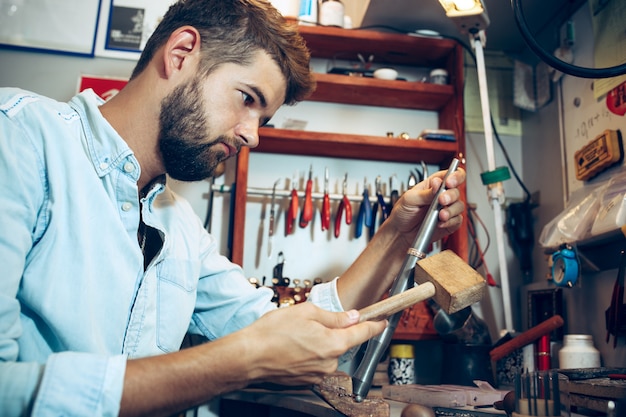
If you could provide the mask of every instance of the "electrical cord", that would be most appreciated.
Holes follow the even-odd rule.
[[[523,38],[532,51],[541,59],[546,63],[555,69],[569,75],[581,78],[610,78],[626,74],[626,63],[612,67],[602,68],[589,68],[577,66],[567,63],[555,57],[543,49],[534,38],[529,29],[526,22],[521,5],[521,0],[511,0],[515,21]]]

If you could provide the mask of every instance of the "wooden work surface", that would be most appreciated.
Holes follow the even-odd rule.
[[[259,389],[246,389],[223,395],[221,402],[221,417],[239,417],[244,416],[267,417],[343,417],[345,416],[334,409],[310,390],[274,391]],[[452,409],[446,409],[451,412],[458,411],[457,415],[470,416],[488,416],[501,417],[506,416],[505,412],[494,410],[476,410],[469,406]],[[390,405],[390,417],[400,417],[403,409],[409,404],[403,402],[386,400]],[[382,397],[382,392],[380,388],[371,388],[368,397]]]
[[[344,415],[333,408],[310,390],[286,391],[273,391],[258,389],[245,389],[228,394],[222,397],[221,416],[226,417],[240,417],[246,415],[252,415],[262,417],[280,417],[284,416],[297,417],[311,416],[318,417],[344,417]],[[403,409],[407,404],[394,401],[388,401],[391,409],[390,417],[399,417]],[[380,389],[372,389],[368,396],[381,396]]]

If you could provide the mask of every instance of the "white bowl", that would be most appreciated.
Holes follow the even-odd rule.
[[[395,70],[390,68],[382,68],[375,70],[373,74],[374,78],[386,80],[394,80],[397,78],[398,74],[399,73]]]

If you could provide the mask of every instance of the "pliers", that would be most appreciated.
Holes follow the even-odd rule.
[[[387,218],[389,214],[389,211],[382,192],[381,181],[381,177],[378,175],[375,181],[376,195],[377,199],[374,203],[372,209],[372,218],[370,230],[370,238],[374,235],[375,231],[376,224],[376,220],[378,209],[380,206],[381,213],[381,217],[380,224],[382,224]]]
[[[355,238],[361,237],[363,224],[369,228],[371,228],[372,222],[372,209],[371,204],[369,198],[369,193],[367,185],[367,180],[365,177],[364,182],[363,198],[359,210],[355,230]]]
[[[335,222],[334,233],[335,237],[339,237],[340,230],[341,220],[344,209],[345,209],[345,221],[347,225],[350,225],[352,220],[352,213],[351,204],[348,198],[346,193],[347,189],[347,178],[348,174],[346,173],[344,177],[343,184],[343,196],[339,204],[336,215]]]
[[[324,192],[322,204],[321,217],[321,227],[322,231],[328,230],[330,226],[330,202],[328,189],[329,181],[329,173],[328,168],[325,168],[324,187]]]
[[[299,226],[302,228],[306,227],[311,220],[313,216],[312,195],[312,184],[313,186],[312,177],[312,164],[310,167],[306,188],[304,202],[299,222]]]
[[[286,213],[285,236],[293,233],[293,229],[295,221],[297,217],[298,211],[298,195],[297,186],[298,178],[297,173],[292,179],[291,186],[292,184],[291,197],[289,207]]]

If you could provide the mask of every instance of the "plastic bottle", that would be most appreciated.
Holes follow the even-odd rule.
[[[593,344],[593,340],[591,335],[577,334],[564,335],[564,344],[559,353],[559,368],[564,369],[589,368],[600,367],[600,354]]]

